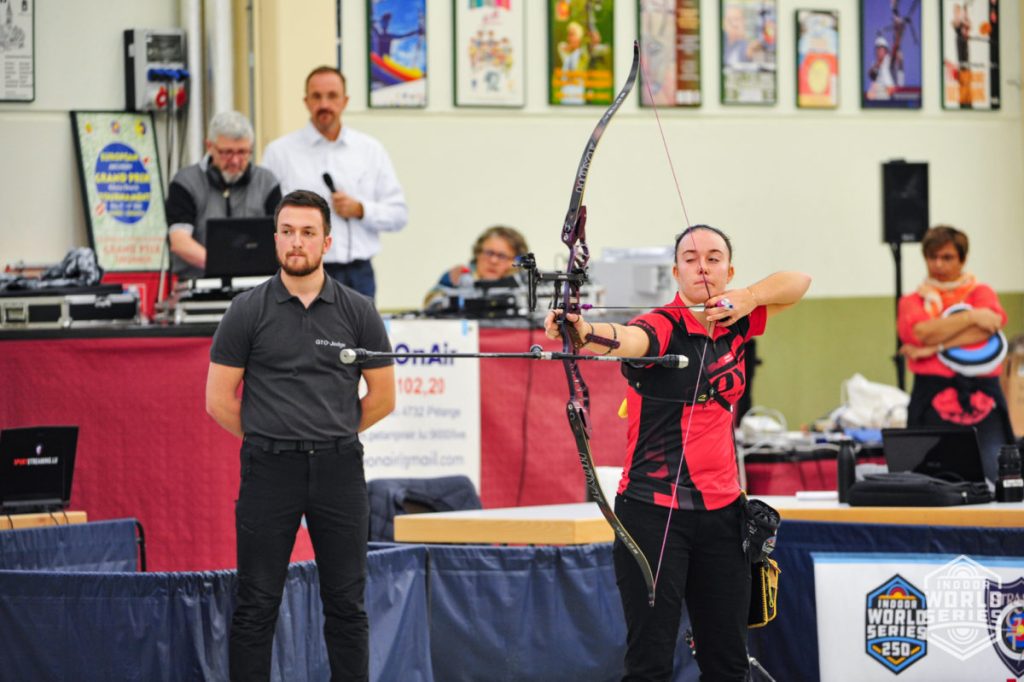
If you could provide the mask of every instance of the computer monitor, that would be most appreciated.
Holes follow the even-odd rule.
[[[890,471],[912,471],[950,480],[985,481],[977,433],[973,427],[946,427],[936,426],[882,430],[883,452]]]
[[[278,269],[274,239],[274,221],[272,217],[234,217],[230,218],[211,218],[206,223],[206,248],[207,252],[205,278],[221,278],[226,288],[230,287],[232,277],[273,275]]]
[[[0,430],[0,512],[8,514],[58,511],[66,508],[70,500],[78,433],[78,426],[35,426]]]

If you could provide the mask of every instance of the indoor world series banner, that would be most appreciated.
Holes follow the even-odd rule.
[[[813,553],[820,679],[825,680],[886,680],[948,682],[1016,679],[1024,676],[1024,557],[994,557],[921,554],[873,554]]]
[[[71,112],[85,210],[91,247],[95,250],[100,266],[109,272],[124,271],[155,271],[160,270],[167,227],[153,120],[149,113],[109,112]]]

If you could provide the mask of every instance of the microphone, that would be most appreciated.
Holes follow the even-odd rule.
[[[337,192],[332,176],[327,172],[322,173],[322,177],[326,185],[332,193]]]
[[[351,348],[345,348],[340,351],[339,358],[342,364],[350,365],[367,359],[369,355],[365,349]]]

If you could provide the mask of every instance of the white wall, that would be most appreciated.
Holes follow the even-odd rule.
[[[893,288],[892,258],[881,240],[881,162],[894,158],[930,162],[931,222],[948,222],[966,229],[973,239],[970,266],[1001,291],[1024,291],[1022,210],[1024,183],[1020,114],[1020,18],[1016,1],[1002,1],[1003,110],[993,113],[944,112],[939,108],[939,3],[923,2],[924,110],[911,112],[862,111],[859,106],[857,1],[819,0],[811,5],[840,10],[841,108],[830,113],[795,110],[793,10],[810,5],[797,0],[779,0],[779,104],[773,107],[723,107],[718,104],[718,0],[703,0],[703,82],[706,105],[698,110],[660,111],[691,221],[716,224],[734,236],[739,284],[783,267],[806,270],[814,276],[813,296],[889,295]],[[557,239],[579,156],[601,109],[549,108],[546,103],[546,18],[538,1],[528,5],[528,105],[522,110],[455,109],[452,105],[451,2],[428,2],[429,107],[423,111],[366,109],[365,2],[343,2],[343,63],[352,99],[344,122],[379,137],[389,149],[409,198],[412,221],[402,233],[384,236],[383,252],[375,261],[380,283],[379,305],[387,309],[415,307],[441,271],[467,257],[470,243],[484,226],[502,221],[522,228],[544,267],[564,251]],[[122,108],[121,30],[128,27],[177,25],[177,3],[110,0],[100,16],[92,3],[50,0],[37,5],[37,101],[29,105],[0,104],[0,261],[57,261],[69,247],[86,241],[67,110]],[[665,244],[684,224],[652,111],[638,108],[635,97],[624,105],[606,132],[593,164],[587,192],[589,241],[596,256],[605,247]],[[628,70],[635,27],[635,2],[617,0],[616,81],[621,83]],[[278,133],[302,125],[301,83],[295,83],[295,97]],[[913,245],[905,248],[905,287],[922,276],[922,261]]]

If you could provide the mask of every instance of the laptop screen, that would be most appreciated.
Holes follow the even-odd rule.
[[[0,430],[0,509],[5,513],[25,513],[65,510],[70,501],[72,481],[78,434],[78,426],[39,426]]]
[[[882,429],[883,450],[890,471],[912,471],[950,480],[985,481],[976,429],[972,427],[914,427],[902,429]]]
[[[274,275],[278,268],[274,239],[274,221],[272,217],[254,217],[250,218],[212,218],[207,221],[206,230],[206,248],[207,252],[205,276],[225,278],[251,276]]]

